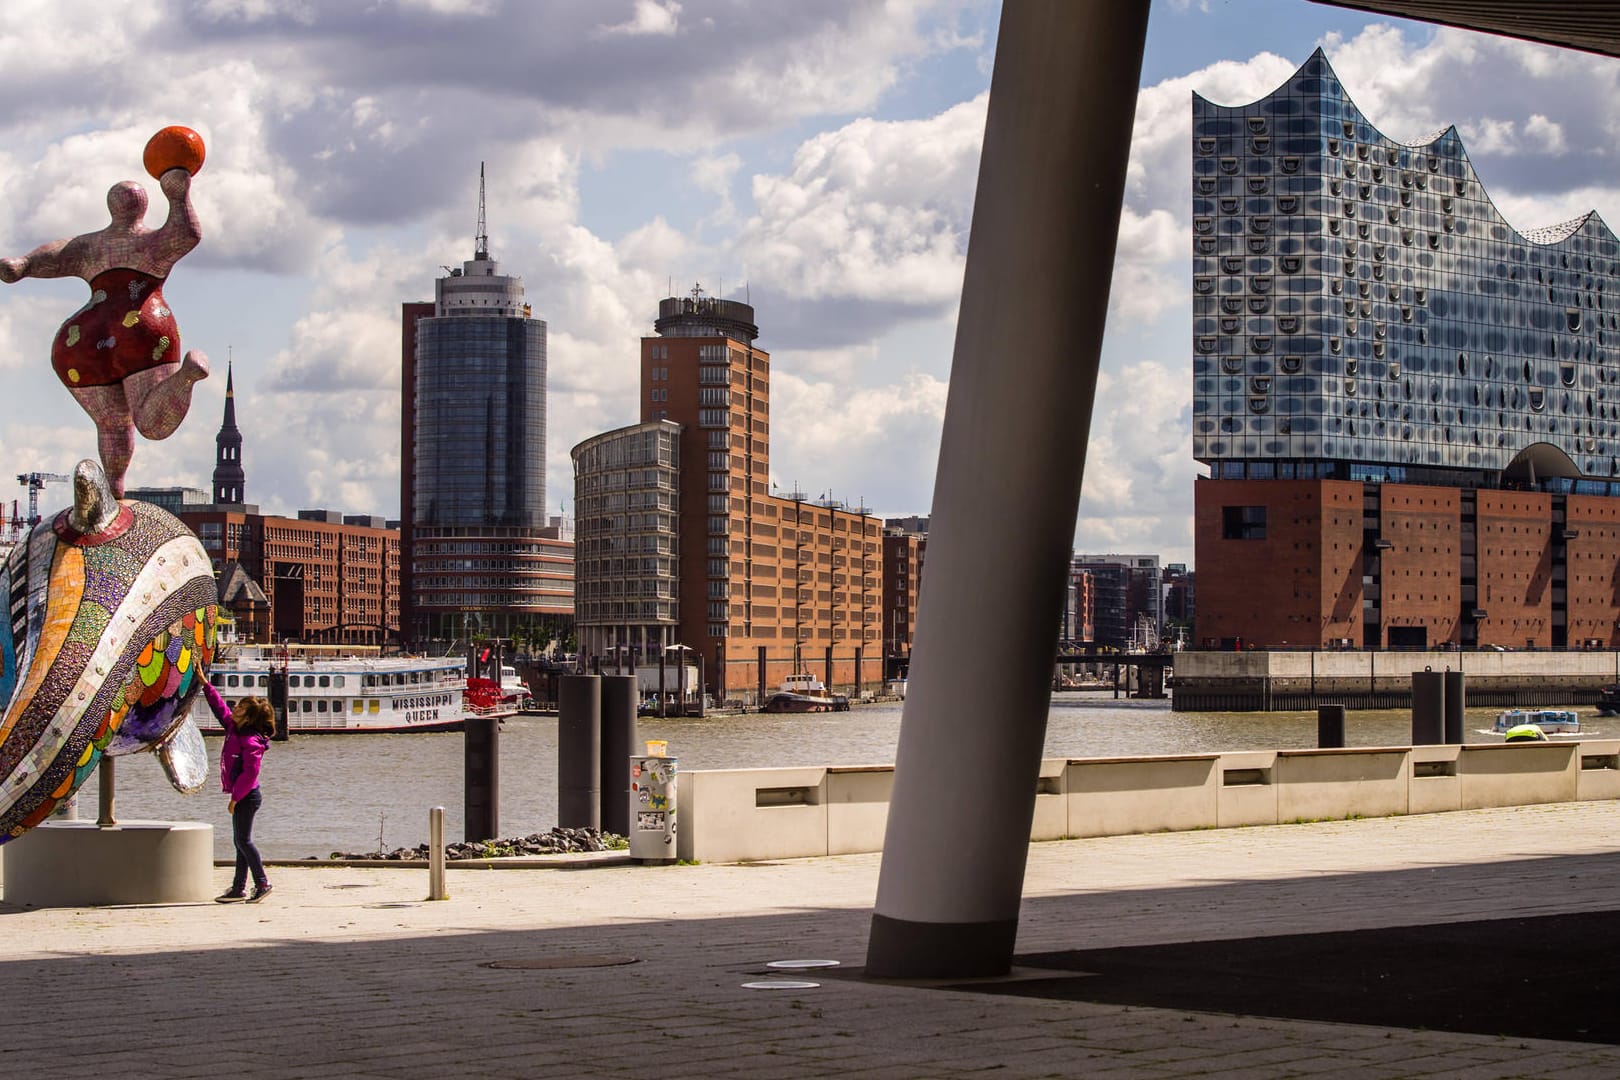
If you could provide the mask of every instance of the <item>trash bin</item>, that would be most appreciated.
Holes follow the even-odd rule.
[[[647,754],[630,758],[629,827],[630,856],[642,862],[676,862],[677,800],[678,758],[663,755]]]

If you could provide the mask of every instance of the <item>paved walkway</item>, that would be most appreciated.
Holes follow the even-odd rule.
[[[998,1077],[1612,1077],[1620,1075],[1620,1047],[1033,999],[830,977],[808,990],[745,990],[771,960],[820,957],[860,965],[880,858],[855,856],[761,864],[449,872],[450,900],[427,904],[425,870],[275,869],[275,892],[263,905],[37,910],[0,906],[0,1077],[258,1077],[943,1077],[985,1073]],[[1620,803],[1588,803],[1397,818],[1044,843],[1031,846],[1019,953],[1462,921],[1516,914],[1620,910]],[[629,966],[581,966],[631,956]]]

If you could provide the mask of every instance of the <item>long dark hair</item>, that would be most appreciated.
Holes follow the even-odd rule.
[[[268,737],[275,736],[275,714],[269,702],[261,697],[247,697],[237,702],[232,711],[232,718],[239,731],[248,734],[258,734]]]

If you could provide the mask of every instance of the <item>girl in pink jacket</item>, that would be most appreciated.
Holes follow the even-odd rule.
[[[273,888],[266,876],[261,856],[252,839],[253,820],[262,803],[259,780],[263,756],[274,732],[274,712],[264,698],[250,697],[240,700],[233,711],[211,684],[204,680],[202,688],[212,711],[226,733],[220,759],[221,789],[230,794],[228,809],[232,816],[233,839],[236,853],[234,877],[230,888],[215,900],[224,904],[245,900],[250,903],[261,902]],[[249,896],[244,891],[249,871],[253,876],[254,888]]]

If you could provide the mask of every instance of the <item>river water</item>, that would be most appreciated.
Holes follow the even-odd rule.
[[[462,839],[463,736],[455,733],[416,733],[405,735],[304,735],[273,746],[266,757],[262,785],[265,801],[254,830],[266,857],[295,858],[413,846],[427,841],[429,808],[446,807],[446,839]],[[1177,713],[1165,701],[1115,700],[1105,691],[1054,694],[1046,735],[1045,756],[1074,758],[1314,747],[1317,733],[1315,713]],[[706,719],[642,719],[640,739],[666,739],[682,770],[814,765],[892,764],[900,723],[900,702],[816,715],[753,715]],[[549,830],[557,821],[557,725],[554,717],[525,716],[507,720],[500,735],[500,834],[509,837]],[[214,824],[216,855],[231,857],[230,821],[215,782],[197,796],[183,796],[170,788],[156,760],[142,753],[118,760],[116,814],[121,819],[203,820]],[[1412,721],[1407,710],[1348,712],[1345,741],[1352,747],[1409,744]],[[1604,718],[1582,709],[1583,737],[1620,738],[1620,718]],[[1495,709],[1468,710],[1466,742],[1488,742]],[[94,817],[97,787],[92,779],[78,794],[81,817]],[[219,740],[209,738],[210,755],[218,755]]]

